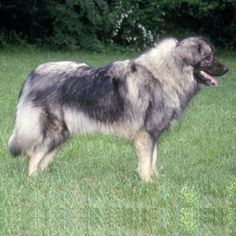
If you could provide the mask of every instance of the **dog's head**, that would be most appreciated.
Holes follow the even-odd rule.
[[[178,43],[177,48],[179,53],[187,65],[191,65],[194,69],[194,74],[198,81],[211,86],[218,86],[218,81],[212,76],[221,76],[227,73],[228,69],[225,65],[217,60],[214,56],[214,50],[212,44],[205,39],[201,37],[190,37],[184,39]]]

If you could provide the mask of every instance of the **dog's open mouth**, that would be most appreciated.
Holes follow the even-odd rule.
[[[199,78],[203,81],[208,85],[211,86],[215,86],[217,87],[218,85],[218,81],[210,75],[205,72],[206,71],[200,70],[198,74]]]

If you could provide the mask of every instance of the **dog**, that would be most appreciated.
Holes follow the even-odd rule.
[[[229,69],[214,57],[214,50],[212,44],[202,37],[189,37],[179,41],[174,38],[168,38],[161,41],[152,48],[139,56],[131,60],[118,61],[100,68],[96,68],[84,63],[70,61],[52,62],[40,65],[27,77],[20,92],[17,107],[14,131],[9,141],[9,149],[12,155],[25,154],[28,158],[28,176],[35,175],[38,169],[46,170],[57,149],[63,142],[77,133],[85,133],[98,132],[118,135],[132,140],[138,161],[137,172],[141,181],[149,181],[152,175],[157,174],[156,164],[157,158],[157,141],[161,134],[171,125],[172,121],[178,119],[191,99],[199,90],[199,84],[203,83],[209,86],[218,86],[218,81],[212,76],[223,76]]]

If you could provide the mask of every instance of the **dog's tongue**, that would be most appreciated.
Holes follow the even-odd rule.
[[[200,71],[201,74],[204,79],[209,85],[214,86],[218,86],[218,81],[211,76],[205,72],[204,71]]]

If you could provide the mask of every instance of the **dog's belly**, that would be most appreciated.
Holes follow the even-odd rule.
[[[71,135],[73,135],[77,133],[85,134],[90,133],[96,133],[111,134],[130,139],[132,139],[137,132],[140,128],[141,127],[140,122],[134,121],[125,120],[111,123],[103,122],[89,117],[82,112],[68,109],[67,108],[64,112],[64,117],[65,123]]]

